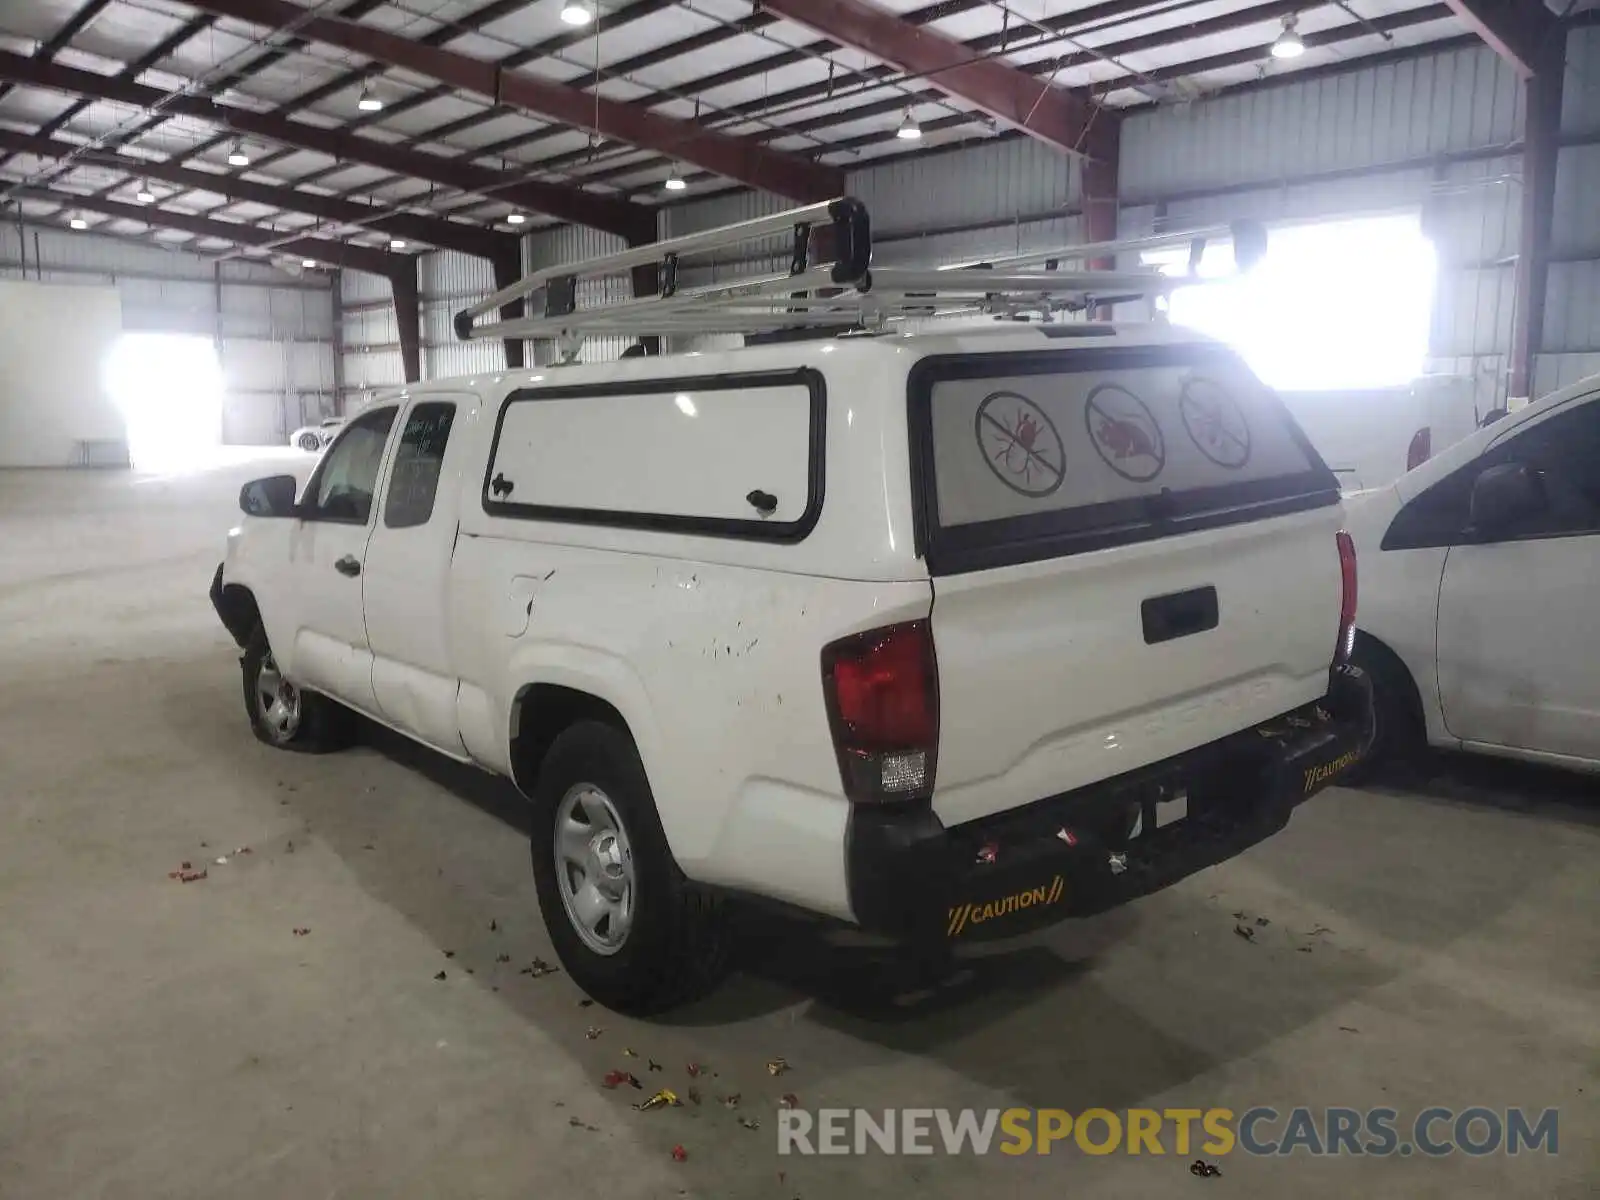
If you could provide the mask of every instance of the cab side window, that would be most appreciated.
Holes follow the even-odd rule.
[[[408,528],[426,524],[431,517],[438,489],[442,464],[456,409],[453,403],[427,402],[416,404],[410,412],[399,442],[384,507],[384,525],[390,528]]]
[[[363,525],[369,520],[387,439],[395,417],[396,409],[390,407],[364,414],[349,423],[325,454],[306,490],[306,501],[302,508],[302,519]]]

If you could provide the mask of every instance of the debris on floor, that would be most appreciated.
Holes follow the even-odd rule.
[[[579,999],[578,1004],[579,1007],[584,1008],[591,1007],[594,1003],[593,999],[586,997]]]
[[[663,1088],[646,1100],[632,1106],[639,1111],[646,1111],[666,1107],[680,1107],[682,1102],[672,1090]]]
[[[696,1108],[702,1104],[702,1099],[701,1094],[697,1088],[690,1086],[686,1092],[686,1097]]]
[[[294,937],[304,937],[309,935],[311,931],[309,927],[296,927],[292,929]]]
[[[534,978],[539,978],[559,972],[560,968],[546,962],[542,959],[535,957],[528,966],[521,969],[519,974],[530,976]]]
[[[776,1077],[783,1074],[789,1070],[789,1065],[783,1057],[778,1057],[771,1060],[765,1065],[769,1075]]]
[[[1257,916],[1255,919],[1255,925],[1259,927],[1267,927],[1270,923],[1269,917],[1261,916]]]
[[[625,1083],[636,1089],[643,1089],[639,1079],[629,1072],[617,1070],[612,1070],[607,1072],[603,1080],[603,1086],[608,1089],[613,1089]]]
[[[647,1059],[647,1066],[649,1071],[661,1071],[663,1068],[659,1063],[652,1059]]]
[[[779,1107],[783,1109],[793,1109],[799,1107],[799,1102],[797,1096],[792,1093],[787,1093],[780,1097],[779,1103]]]
[[[720,1098],[725,1107],[731,1109],[738,1107],[742,1097],[740,1093],[731,1093]]]
[[[1202,1159],[1196,1159],[1189,1167],[1190,1173],[1198,1177],[1216,1177],[1222,1174],[1219,1167]]]
[[[443,970],[439,970],[433,978],[437,981],[443,981],[447,979],[447,973]]]
[[[1255,937],[1255,931],[1253,927],[1237,924],[1234,927],[1234,933],[1238,936],[1248,941],[1254,941]]]
[[[454,959],[456,951],[446,949],[443,952],[444,957],[448,959]]]
[[[754,1117],[740,1117],[737,1122],[745,1129],[754,1131],[760,1129],[760,1120]]]
[[[512,957],[508,954],[501,954],[496,956],[495,962],[501,964],[509,963]]]
[[[703,1069],[699,1063],[695,1062],[690,1062],[686,1064],[686,1073],[692,1078],[696,1078],[701,1074]]]
[[[248,855],[253,853],[251,847],[247,846],[242,846],[236,848],[233,852],[233,856]]]
[[[599,1132],[598,1126],[589,1124],[574,1116],[569,1117],[569,1126],[576,1128],[581,1128],[591,1132]]]
[[[603,1028],[592,1026],[586,1030],[585,1035],[586,1040],[594,1040],[599,1038],[603,1032]]]
[[[183,883],[199,881],[207,878],[207,870],[203,868],[195,870],[189,860],[181,861],[180,867],[168,873],[168,878],[177,880]]]
[[[1355,1034],[1359,1034],[1359,1028],[1341,1025],[1338,1027],[1340,1031]]]
[[[498,932],[498,927],[496,919],[491,919],[489,926],[489,932]]]
[[[675,1162],[684,1162],[688,1156],[687,1152],[683,1145],[679,1144],[674,1146],[671,1152],[671,1156]]]
[[[630,1047],[624,1047],[622,1052],[625,1057],[635,1058],[639,1057],[638,1053]]]

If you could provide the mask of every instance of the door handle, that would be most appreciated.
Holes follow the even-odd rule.
[[[347,554],[336,560],[334,566],[341,574],[352,577],[357,576],[361,573],[361,564],[356,558]]]

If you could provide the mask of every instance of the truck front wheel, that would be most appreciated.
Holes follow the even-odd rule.
[[[353,714],[327,698],[301,689],[288,681],[279,670],[263,630],[258,625],[241,658],[245,707],[254,733],[259,740],[276,748],[308,753],[323,753],[345,748],[354,737]]]
[[[638,750],[626,732],[603,722],[585,721],[570,726],[555,739],[539,770],[532,827],[532,861],[538,896],[555,951],[577,984],[606,1007],[636,1015],[656,1014],[704,994],[720,979],[726,955],[719,899],[685,880],[670,853]]]

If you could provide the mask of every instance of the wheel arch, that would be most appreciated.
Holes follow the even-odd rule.
[[[1374,663],[1376,677],[1373,681],[1374,687],[1387,686],[1400,688],[1399,699],[1418,734],[1425,739],[1431,736],[1430,706],[1426,704],[1414,673],[1401,656],[1382,639],[1358,627],[1355,637],[1354,658],[1358,661],[1364,658]]]
[[[215,607],[222,622],[239,647],[244,648],[261,622],[260,608],[253,590],[242,584],[225,582],[218,590]]]

